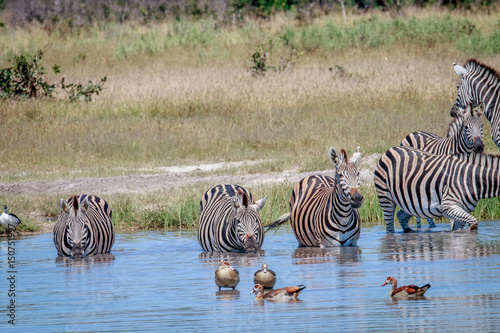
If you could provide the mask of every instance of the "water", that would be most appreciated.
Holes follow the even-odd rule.
[[[448,226],[443,224],[431,232],[386,235],[384,226],[363,228],[358,247],[321,249],[299,248],[288,226],[266,236],[262,252],[258,254],[209,254],[201,252],[194,231],[151,231],[117,235],[112,254],[87,258],[83,260],[57,259],[51,234],[26,236],[16,239],[15,326],[9,325],[6,308],[10,300],[7,294],[9,288],[6,239],[1,237],[0,304],[0,331],[5,332],[58,332],[217,331],[274,331],[323,332],[364,331],[380,332],[453,331],[497,331],[500,324],[500,239],[499,222],[482,222],[478,233],[461,232],[457,233],[443,232]],[[277,287],[301,284],[307,285],[296,303],[258,302],[251,294],[253,274],[265,262],[278,274]],[[432,284],[424,299],[395,301],[389,297],[390,286],[380,287],[388,275],[397,277],[399,284]],[[214,282],[214,271],[223,257],[239,270],[241,281],[236,290],[219,291]]]

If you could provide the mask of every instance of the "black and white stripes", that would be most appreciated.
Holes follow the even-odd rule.
[[[102,254],[110,252],[114,242],[115,235],[112,220],[112,214],[111,209],[106,201],[96,196],[91,196],[83,195],[81,196],[73,196],[66,201],[61,199],[60,206],[61,210],[53,231],[53,240],[59,256],[84,257],[88,255]]]
[[[383,211],[387,232],[394,232],[394,213],[397,205],[405,213],[410,215],[430,218],[445,217],[460,225],[467,223],[473,229],[477,227],[477,219],[470,214],[475,208],[480,199],[500,196],[500,184],[498,162],[491,158],[478,156],[474,157],[467,155],[459,157],[448,155],[436,155],[412,148],[399,146],[390,149],[383,154],[376,168],[374,181],[379,201]],[[470,159],[477,162],[466,162]]]
[[[261,249],[264,239],[264,233],[262,221],[259,214],[265,203],[266,197],[254,203],[250,192],[242,187],[237,185],[218,185],[209,189],[202,198],[200,205],[200,217],[198,225],[198,240],[201,246],[204,251],[232,252],[253,252]]]
[[[363,204],[363,198],[359,190],[359,173],[355,165],[360,156],[359,146],[349,161],[343,148],[339,154],[332,146],[329,152],[331,162],[337,167],[334,177],[319,175],[308,176],[297,183],[293,190],[290,201],[290,212],[284,215],[272,223],[268,230],[275,228],[289,220],[291,221],[291,227],[300,246],[316,247],[345,246],[355,246],[360,235],[360,217],[357,209]]]
[[[500,149],[500,76],[498,72],[492,68],[479,62],[474,59],[469,59],[463,67],[454,63],[454,69],[461,78],[457,86],[457,97],[456,102],[450,111],[453,115],[459,106],[463,108],[471,102],[474,106],[482,102],[484,103],[484,113],[486,118],[490,121],[492,128],[491,138]]]

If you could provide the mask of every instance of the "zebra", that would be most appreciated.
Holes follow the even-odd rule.
[[[290,212],[283,215],[268,227],[267,231],[273,229],[290,220],[294,234],[300,246],[310,247],[355,246],[360,235],[360,216],[357,209],[362,205],[364,199],[360,192],[359,173],[355,166],[361,155],[359,146],[349,161],[344,148],[339,153],[332,146],[329,151],[330,162],[335,165],[336,169],[334,177],[323,175],[314,175],[303,178],[294,187],[289,204]]]
[[[497,161],[484,162],[489,159],[481,154],[477,157],[464,154],[458,156],[448,155],[435,155],[410,147],[398,146],[390,149],[383,154],[379,161],[374,173],[374,182],[381,207],[384,213],[387,233],[394,233],[394,212],[397,204],[405,214],[423,217],[445,217],[451,220],[451,230],[466,223],[470,225],[470,230],[477,229],[478,225],[476,218],[471,215],[480,199],[500,196],[500,169]],[[404,229],[408,226],[402,225]]]
[[[67,200],[61,199],[59,216],[53,230],[53,240],[59,256],[70,256],[75,258],[79,258],[91,255],[101,254],[110,252],[114,241],[115,235],[112,220],[112,212],[110,207],[106,201],[96,196],[83,195],[79,196],[74,195]]]
[[[255,203],[253,201],[251,193],[243,187],[236,185],[217,185],[206,191],[200,203],[200,216],[198,226],[198,240],[201,246],[204,251],[230,252],[255,252],[261,249],[264,239],[264,227],[259,212],[264,207],[267,196]]]
[[[447,154],[454,155],[464,153],[482,153],[484,149],[484,145],[482,141],[483,135],[483,126],[480,117],[483,113],[483,103],[480,103],[476,110],[474,111],[470,102],[465,110],[459,107],[454,119],[450,124],[448,134],[446,138],[442,138],[434,134],[421,131],[408,134],[401,143],[401,146],[413,147],[436,155]],[[409,221],[401,221],[405,218],[409,220],[410,217],[402,211],[398,211],[397,216],[401,224],[407,226]],[[432,218],[427,218],[429,228],[437,227]],[[417,217],[417,228],[421,228],[420,217]],[[408,228],[404,230],[409,233],[412,228]]]
[[[457,86],[457,99],[449,113],[453,115],[459,107],[463,107],[469,103],[476,105],[483,101],[484,105],[484,112],[485,116],[490,122],[492,127],[491,136],[494,143],[500,148],[500,74],[494,69],[473,59],[468,59],[463,67],[455,63],[452,64],[456,72],[461,78]]]

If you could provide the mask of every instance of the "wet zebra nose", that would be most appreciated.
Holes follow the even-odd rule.
[[[259,249],[254,235],[246,235],[244,243],[245,251],[248,252],[254,252],[258,250]]]

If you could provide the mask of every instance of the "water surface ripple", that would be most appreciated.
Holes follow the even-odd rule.
[[[201,253],[194,231],[149,231],[116,235],[115,245],[111,254],[76,260],[57,257],[51,234],[18,237],[16,241],[16,327],[9,326],[5,308],[9,305],[7,271],[7,246],[5,238],[0,238],[2,252],[0,282],[2,316],[0,322],[1,332],[59,332],[220,331],[235,332],[239,331],[350,332],[354,331],[367,332],[498,331],[500,324],[500,235],[499,222],[482,222],[478,233],[460,232],[454,233],[446,232],[447,225],[443,224],[434,230],[411,234],[386,234],[384,226],[364,227],[357,247],[341,248],[299,248],[288,226],[267,235],[261,252],[252,254]],[[277,274],[277,287],[300,284],[307,286],[296,303],[258,302],[251,294],[253,274],[265,261]],[[432,284],[424,299],[395,301],[389,297],[390,286],[380,287],[388,275],[396,277],[401,284]],[[241,281],[236,290],[218,290],[214,282],[214,271],[222,259],[228,260],[239,270]]]

